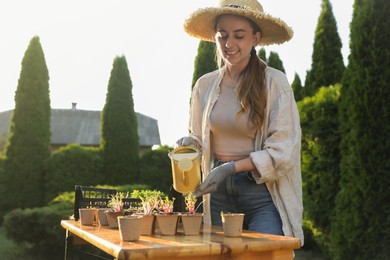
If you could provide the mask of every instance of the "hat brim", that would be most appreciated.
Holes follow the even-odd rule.
[[[291,39],[293,35],[293,30],[283,21],[268,14],[256,12],[249,10],[227,7],[210,7],[196,10],[184,23],[184,30],[191,36],[207,41],[215,42],[214,34],[215,36],[214,27],[215,20],[219,15],[226,14],[231,14],[243,16],[248,18],[255,22],[259,27],[261,31],[261,39],[258,44],[259,45],[281,44]]]

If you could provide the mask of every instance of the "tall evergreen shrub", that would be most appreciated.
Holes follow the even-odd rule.
[[[302,85],[301,80],[298,74],[296,73],[295,73],[293,82],[292,82],[291,86],[293,90],[294,94],[294,97],[296,101],[300,101],[303,97],[302,96]]]
[[[390,1],[384,0],[356,0],[354,4],[353,19],[350,26],[351,30],[350,52],[348,68],[342,82],[340,109],[340,117],[342,136],[341,153],[342,157],[341,170],[340,191],[337,196],[336,216],[332,224],[332,251],[334,259],[388,259],[390,255],[390,187],[390,161],[388,157],[390,149],[390,50],[390,36],[388,32],[390,25]]]
[[[340,137],[338,125],[338,102],[340,94],[340,85],[323,87],[312,97],[307,97],[298,102],[302,129],[305,129],[302,134],[302,172],[304,183],[303,190],[303,194],[305,210],[305,218],[311,220],[317,230],[321,231],[322,235],[322,240],[316,242],[326,251],[328,246],[326,242],[329,236],[331,221],[335,206],[335,197],[339,190],[338,184],[340,176],[340,172],[339,168],[340,158],[339,151]]]
[[[257,56],[265,62],[267,62],[267,60],[266,51],[264,47],[263,47],[259,49],[257,53]]]
[[[1,156],[0,157],[0,196],[4,196],[6,194],[6,190],[5,175],[4,168],[5,158]],[[6,211],[6,210],[4,207],[4,201],[0,202],[0,225],[1,225],[3,221],[3,217]]]
[[[4,133],[0,133],[0,156],[4,156],[5,154],[5,148],[7,143],[7,139],[8,139],[6,134]]]
[[[268,66],[272,67],[281,71],[284,73],[285,73],[285,69],[284,68],[283,63],[278,54],[278,53],[271,51],[269,56],[268,59]]]
[[[313,48],[311,69],[307,73],[304,85],[303,96],[313,96],[321,86],[329,86],[340,82],[345,69],[341,52],[342,43],[338,33],[336,21],[333,13],[331,4],[329,0],[322,0],[320,16],[319,16],[315,33]]]
[[[215,54],[216,54],[216,50],[215,43],[201,40],[199,43],[198,48],[198,52],[194,62],[194,69],[192,81],[192,88],[193,88],[196,82],[200,77],[209,72],[216,70],[218,67]]]
[[[43,51],[40,42],[39,37],[35,36],[31,40],[22,60],[22,66],[17,88],[15,95],[15,107],[12,118],[9,141],[6,150],[5,175],[6,192],[2,196],[2,203],[5,209],[11,209],[19,207],[26,208],[40,206],[44,204],[44,162],[50,158],[50,118],[51,114],[49,92],[49,75]]]
[[[267,59],[266,51],[264,47],[263,47],[258,50],[257,55],[260,59],[267,63],[268,66],[279,70],[285,73],[285,69],[283,65],[283,63],[278,54],[278,53],[271,51]]]
[[[105,184],[117,185],[125,183],[132,183],[137,180],[138,176],[139,148],[139,140],[137,126],[137,118],[134,109],[134,103],[132,93],[132,84],[125,56],[117,56],[114,60],[109,82],[105,105],[102,112],[101,145],[103,152],[103,157],[105,180]]]

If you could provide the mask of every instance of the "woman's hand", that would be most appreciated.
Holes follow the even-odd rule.
[[[199,197],[205,194],[209,193],[214,192],[223,180],[227,177],[232,175],[236,173],[235,165],[235,161],[231,161],[214,168],[207,177],[193,193],[196,197]]]
[[[178,147],[183,146],[190,146],[197,147],[197,143],[195,139],[190,136],[186,136],[184,137],[183,137],[176,141],[176,144]]]

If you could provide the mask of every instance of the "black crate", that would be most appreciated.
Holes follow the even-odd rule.
[[[114,196],[118,191],[114,189],[97,188],[88,186],[75,185],[75,192],[74,215],[74,219],[77,220],[79,219],[79,208],[86,208],[91,207],[102,208],[106,208],[112,196]],[[137,210],[141,205],[141,200],[138,198],[123,198],[124,209]]]

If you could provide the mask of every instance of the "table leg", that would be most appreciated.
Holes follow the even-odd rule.
[[[73,252],[72,254],[73,248],[73,236],[71,235],[70,234],[68,230],[66,230],[65,243],[65,249],[64,256],[64,260],[72,260],[73,258]]]

